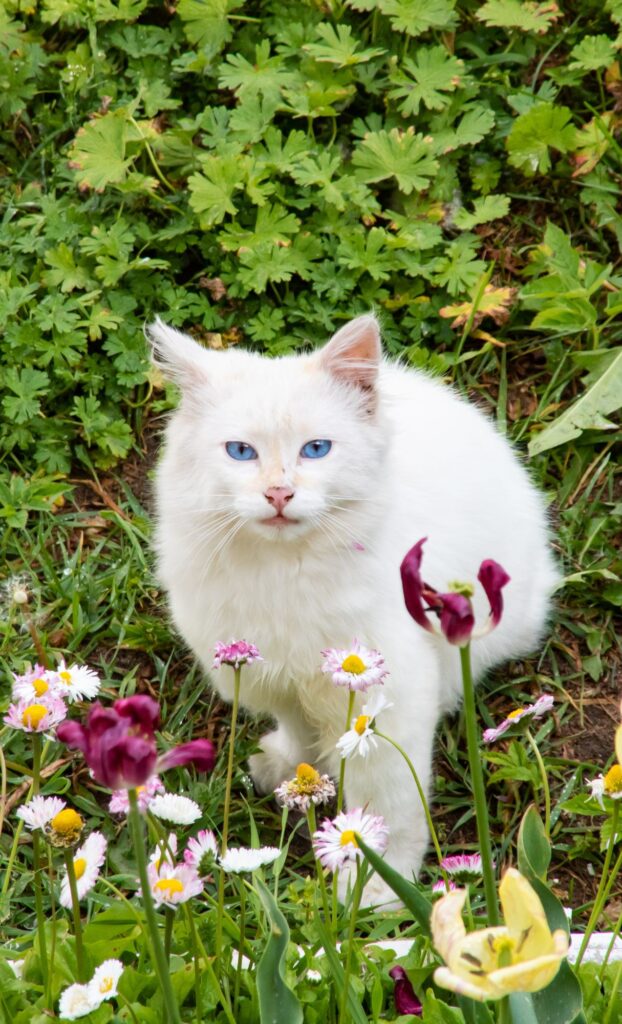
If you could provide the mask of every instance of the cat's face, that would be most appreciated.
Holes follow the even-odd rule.
[[[179,454],[178,472],[184,479],[183,492],[199,514],[221,525],[223,531],[240,531],[273,543],[287,543],[317,531],[338,544],[358,542],[356,529],[366,505],[373,505],[385,440],[374,393],[380,350],[377,326],[372,317],[362,317],[343,328],[322,351],[311,355],[272,360],[238,350],[222,353],[206,351],[187,338],[157,322],[149,332],[159,358],[170,369],[182,388],[183,400],[170,433]]]

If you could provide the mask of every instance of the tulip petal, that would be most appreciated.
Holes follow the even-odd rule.
[[[489,602],[491,624],[492,628],[497,626],[502,616],[503,604],[502,588],[510,581],[510,577],[500,564],[492,559],[482,561],[477,577],[485,592]]]
[[[517,964],[491,972],[489,976],[490,983],[506,993],[520,991],[535,992],[547,987],[553,980],[558,972],[565,955],[551,954]]]
[[[446,962],[450,964],[455,953],[460,947],[466,935],[466,929],[462,917],[462,910],[466,901],[467,889],[457,889],[448,893],[435,903],[432,910],[430,922],[433,944]]]
[[[502,998],[504,993],[495,989],[489,985],[485,976],[481,978],[477,977],[473,981],[469,981],[464,978],[453,973],[446,967],[440,967],[435,970],[433,979],[438,986],[475,1000],[481,1002],[489,1000]]]
[[[552,953],[554,949],[553,938],[540,899],[528,881],[515,869],[509,868],[505,873],[499,887],[499,895],[503,911],[503,916],[510,934],[518,944],[518,951],[521,961],[527,961]]]
[[[433,626],[427,616],[423,603],[423,596],[424,584],[421,578],[420,568],[423,555],[423,546],[428,538],[422,538],[411,548],[402,561],[400,569],[404,598],[407,610],[416,623],[431,632],[435,632]]]
[[[470,600],[466,596],[455,593],[437,594],[442,607],[440,618],[441,631],[449,642],[455,645],[462,646],[470,641],[475,622]]]
[[[214,745],[208,740],[199,739],[182,744],[172,749],[162,756],[158,761],[157,771],[161,772],[175,766],[194,764],[198,772],[207,772],[212,770],[215,764],[216,757]]]
[[[160,711],[159,706],[155,700],[147,695],[135,695],[128,698],[122,698],[115,701],[113,705],[114,711],[123,718],[129,719],[134,726],[138,726],[146,733],[153,735],[160,722]]]

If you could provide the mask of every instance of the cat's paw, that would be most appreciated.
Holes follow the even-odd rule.
[[[295,774],[296,760],[291,758],[283,749],[279,742],[278,731],[265,734],[260,741],[262,750],[249,758],[249,770],[257,793],[263,794],[271,792],[285,780],[290,778]]]

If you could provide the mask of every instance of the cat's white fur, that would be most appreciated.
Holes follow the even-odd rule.
[[[426,535],[423,578],[442,591],[450,580],[474,581],[482,559],[495,558],[511,575],[501,626],[472,647],[476,676],[498,662],[532,651],[543,631],[557,574],[549,551],[544,503],[513,450],[481,411],[459,398],[452,390],[420,373],[382,359],[377,321],[370,314],[349,322],[321,351],[275,359],[236,349],[223,353],[208,351],[158,320],[148,331],[158,361],[180,384],[183,400],[168,424],[164,454],[157,473],[159,575],[168,593],[175,625],[209,672],[216,641],[242,637],[258,645],[264,660],[243,670],[241,701],[246,710],[272,715],[278,728],[261,739],[262,752],[252,758],[251,771],[258,788],[269,790],[291,775],[302,760],[338,773],[336,741],[344,730],[348,694],[320,672],[322,648],[349,646],[355,637],[382,652],[390,672],[383,691],[395,706],[383,713],[378,725],[408,751],[424,787],[429,792],[434,732],[440,713],[457,705],[461,691],[458,650],[416,626],[404,607],[398,566],[410,546]],[[387,860],[406,875],[418,872],[428,839],[422,810],[408,767],[393,748],[381,741],[375,751],[347,762],[346,806],[365,806],[384,817],[391,831]],[[277,528],[262,521],[275,513],[264,494],[269,486],[295,490],[285,512],[299,523]],[[258,449],[258,460],[238,462],[225,453],[226,441],[244,441]],[[299,450],[309,439],[331,439],[331,453],[320,459],[300,459]],[[225,667],[210,676],[221,696],[231,700],[233,671]],[[368,903],[388,897],[378,877],[368,886]],[[488,604],[477,586],[473,603],[479,620],[487,618]]]

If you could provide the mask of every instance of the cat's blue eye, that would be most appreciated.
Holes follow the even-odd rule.
[[[249,444],[239,441],[230,441],[225,444],[225,448],[229,456],[234,459],[240,461],[248,461],[258,459],[258,454],[256,449]]]
[[[328,454],[332,446],[332,441],[325,439],[316,439],[308,442],[300,449],[300,457],[312,459],[322,458]]]

